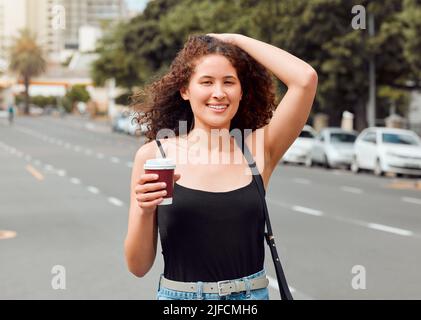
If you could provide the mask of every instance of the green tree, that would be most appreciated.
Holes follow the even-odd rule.
[[[10,70],[18,74],[18,76],[22,78],[25,87],[24,100],[25,106],[24,111],[27,115],[29,112],[29,87],[31,78],[42,74],[46,68],[46,61],[41,47],[37,44],[35,36],[28,30],[26,29],[21,31],[19,37],[16,38],[10,50]]]
[[[64,98],[64,106],[67,112],[71,112],[77,102],[88,102],[90,99],[90,95],[88,91],[86,90],[86,86],[84,85],[76,84],[67,92]]]
[[[104,62],[104,79],[113,76],[117,79],[117,85],[129,88],[147,83],[167,70],[172,60],[185,41],[188,35],[193,33],[226,32],[240,33],[263,40],[288,51],[311,64],[319,73],[319,85],[313,111],[327,113],[330,117],[330,125],[339,125],[343,111],[348,110],[355,114],[357,130],[366,127],[366,106],[368,98],[368,67],[370,58],[374,57],[376,64],[376,78],[378,90],[377,113],[380,117],[387,113],[393,104],[398,110],[404,114],[408,99],[404,97],[410,89],[421,88],[421,63],[419,57],[421,50],[421,6],[419,0],[389,0],[378,2],[363,0],[235,0],[231,1],[217,0],[212,1],[202,0],[156,0],[150,2],[144,12],[122,27],[110,43],[110,49],[104,50],[102,57],[113,56]],[[375,15],[375,37],[370,37],[367,29],[354,30],[351,24],[354,15],[351,10],[356,4],[366,7],[366,12]],[[278,81],[278,90],[281,94],[287,89]]]

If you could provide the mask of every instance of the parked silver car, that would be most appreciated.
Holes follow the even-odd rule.
[[[299,163],[304,164],[308,154],[313,145],[314,139],[316,135],[316,131],[309,125],[305,125],[300,134],[283,156],[281,161],[284,163]]]
[[[315,164],[319,164],[324,166],[327,168],[338,167],[343,166],[350,167],[353,157],[353,153],[354,143],[358,135],[357,131],[349,131],[339,128],[331,127],[323,129],[316,138],[306,160],[306,166],[310,167]]]

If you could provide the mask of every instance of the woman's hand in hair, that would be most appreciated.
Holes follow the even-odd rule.
[[[224,42],[229,43],[235,45],[236,43],[236,39],[239,35],[240,34],[226,33],[219,33],[221,34],[213,33],[208,33],[207,35],[215,38]]]

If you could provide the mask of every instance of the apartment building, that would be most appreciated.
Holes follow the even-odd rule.
[[[128,13],[127,7],[124,0],[0,0],[0,59],[7,59],[9,47],[21,29],[28,28],[37,36],[38,43],[42,46],[50,61],[58,61],[62,50],[65,49],[79,49],[79,29],[84,26],[99,27],[107,21],[113,21],[126,18]]]
[[[124,0],[63,0],[63,4],[66,10],[66,28],[64,34],[64,45],[66,49],[79,49],[79,31],[81,27],[87,26],[101,28],[102,25],[110,21],[117,21],[126,18],[128,14],[128,10]]]

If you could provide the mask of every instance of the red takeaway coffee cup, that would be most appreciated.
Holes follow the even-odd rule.
[[[146,174],[156,174],[160,177],[155,182],[166,182],[166,187],[165,189],[167,193],[163,200],[159,205],[168,205],[172,204],[173,193],[174,173],[176,167],[175,163],[172,159],[168,158],[158,158],[154,159],[148,159],[144,165],[144,170]]]

